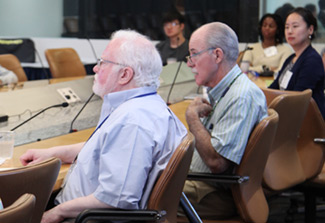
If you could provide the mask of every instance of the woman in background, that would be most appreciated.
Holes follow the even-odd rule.
[[[262,75],[266,75],[268,74],[272,76],[274,72],[278,72],[286,59],[286,58],[292,54],[292,51],[289,46],[283,44],[284,32],[284,26],[282,20],[280,16],[275,14],[265,14],[261,19],[259,25],[259,33],[261,41],[250,46],[249,50],[246,51],[244,55],[242,60],[241,67],[245,73],[249,63],[249,70],[254,71]]]
[[[311,40],[315,37],[315,33],[317,29],[317,21],[310,11],[301,7],[294,9],[288,16],[285,25],[285,36],[287,41],[294,50],[294,54],[289,57],[285,62],[276,79],[270,86],[270,88],[283,90],[302,91],[306,89],[312,89],[312,96],[316,102],[324,118],[325,116],[325,109],[324,105],[325,101],[324,94],[324,68],[321,57],[315,49],[311,45]]]

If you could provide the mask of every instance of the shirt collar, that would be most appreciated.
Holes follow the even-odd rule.
[[[110,93],[104,96],[102,108],[101,112],[100,121],[104,119],[104,118],[115,110],[118,106],[131,99],[141,95],[155,92],[158,90],[154,87],[138,87],[140,88],[136,88],[128,90]]]
[[[214,101],[217,101],[221,96],[225,90],[230,84],[237,76],[239,74],[242,72],[238,65],[236,64],[226,75],[226,76],[222,78],[222,79],[215,87],[208,89],[209,98],[210,97],[212,97]]]

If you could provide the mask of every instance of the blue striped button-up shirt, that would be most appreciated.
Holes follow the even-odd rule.
[[[202,121],[211,134],[211,143],[217,153],[236,164],[239,164],[243,155],[250,133],[256,124],[267,116],[267,107],[265,97],[263,93],[245,74],[241,73],[240,69],[236,64],[232,69],[216,86],[209,91],[210,98],[212,98],[211,104],[215,104],[213,112],[210,118],[204,118]],[[193,157],[191,165],[191,171],[196,172],[211,172],[209,168],[204,163],[197,151],[195,151]],[[237,76],[237,80],[233,81]]]

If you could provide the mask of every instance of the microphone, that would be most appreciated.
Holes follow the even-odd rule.
[[[87,35],[86,38],[91,48],[93,54],[95,58],[95,62],[97,63],[98,58],[94,48],[93,45]]]
[[[50,84],[50,77],[46,69],[45,68],[45,67],[41,58],[38,51],[37,50],[35,46],[34,47],[34,51],[35,51],[38,58],[41,64],[42,69],[48,81],[48,84]]]
[[[173,83],[172,81],[171,87],[168,94],[166,101],[167,101],[167,105],[171,105],[171,103],[169,101],[170,96],[174,86],[176,82],[177,77],[180,70],[182,64],[182,60],[180,60],[179,63],[177,70],[174,76]],[[176,59],[177,57],[178,50],[179,44],[179,37],[177,37],[177,42],[176,46],[177,44],[176,53]]]
[[[249,50],[253,50],[253,47],[249,47],[247,42],[245,48],[241,53],[240,51],[240,53],[238,57],[239,57],[239,62],[237,58],[238,63],[238,67],[239,65],[241,69],[244,73],[248,72],[249,68],[249,63],[242,63],[244,62],[243,60],[245,52]],[[249,61],[244,61],[247,62]]]
[[[57,107],[66,107],[70,105],[66,102],[63,102],[65,103],[50,106],[42,110],[33,116],[26,120],[10,130],[10,131],[14,131],[15,130],[21,126],[37,116],[42,113],[49,109]]]
[[[69,133],[76,132],[77,132],[77,130],[72,128],[74,127],[73,126],[74,122],[86,106],[90,101],[91,99],[94,95],[94,93],[91,94],[91,95],[87,100],[83,106],[75,117],[72,121],[70,127]]]
[[[248,44],[247,42],[246,45],[244,49],[241,53],[241,56],[238,65],[239,63],[239,67],[243,59],[245,52],[249,50],[253,50],[254,48],[253,47],[249,47]]]

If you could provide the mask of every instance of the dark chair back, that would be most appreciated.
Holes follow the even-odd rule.
[[[34,194],[36,198],[36,202],[35,209],[33,213],[31,223],[38,223],[40,222],[51,194],[59,172],[61,164],[61,161],[57,158],[52,158],[37,164],[23,167],[15,169],[5,170],[0,172],[0,197],[3,201],[4,206],[8,206],[18,199],[22,195],[26,193]]]

